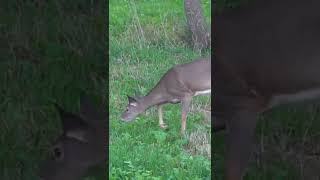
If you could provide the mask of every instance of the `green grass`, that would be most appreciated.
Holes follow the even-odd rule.
[[[174,65],[189,62],[201,56],[207,55],[209,51],[202,55],[193,51],[187,43],[190,39],[183,8],[183,1],[177,0],[152,1],[113,0],[109,1],[110,13],[109,26],[110,31],[109,38],[110,53],[109,68],[109,106],[110,116],[109,178],[116,179],[211,179],[210,159],[200,153],[193,156],[186,151],[188,140],[179,136],[180,124],[180,105],[165,105],[164,110],[164,117],[169,127],[168,131],[161,130],[158,126],[158,118],[154,108],[148,110],[130,123],[123,123],[118,121],[127,104],[127,95],[145,95],[159,80],[164,73]],[[198,108],[210,104],[209,96],[196,98],[193,104],[192,113],[188,116],[187,129],[189,134],[199,128],[203,128],[205,132],[211,130],[202,123],[203,118]],[[208,22],[210,22],[210,1],[206,0],[202,2]]]
[[[56,101],[69,111],[78,112],[79,106],[79,96],[81,92],[98,95],[108,93],[106,88],[107,66],[105,48],[104,27],[105,13],[103,4],[95,3],[91,4],[85,1],[77,1],[67,2],[51,0],[45,1],[43,6],[38,6],[34,1],[28,0],[26,1],[3,1],[0,6],[0,50],[1,54],[0,63],[0,143],[0,179],[7,180],[31,180],[36,179],[36,174],[43,159],[47,158],[52,143],[61,134],[61,125],[58,115],[50,101]],[[101,173],[95,171],[88,176],[92,179],[102,177]]]

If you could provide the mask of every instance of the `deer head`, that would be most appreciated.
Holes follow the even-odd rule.
[[[142,99],[144,98],[136,98],[128,96],[128,104],[125,111],[124,112],[121,117],[121,120],[125,122],[128,122],[134,120],[135,117],[146,110],[147,106],[144,105],[146,104],[142,102]]]
[[[101,106],[97,109],[90,101],[87,97],[81,97],[81,115],[79,116],[64,111],[60,106],[55,105],[59,112],[63,128],[63,134],[59,137],[58,137],[51,150],[52,154],[52,158],[47,160],[40,168],[40,176],[42,180],[77,180],[86,173],[87,169],[91,167],[105,161],[107,156],[107,113],[105,110],[106,106]]]

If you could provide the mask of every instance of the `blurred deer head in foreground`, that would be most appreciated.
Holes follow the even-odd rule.
[[[52,147],[52,158],[47,160],[40,168],[40,176],[42,180],[77,180],[85,174],[89,168],[105,161],[107,156],[107,113],[104,106],[96,107],[93,104],[87,97],[81,97],[80,116],[70,113],[64,111],[60,106],[55,105],[59,112],[62,123],[63,133],[56,141]]]

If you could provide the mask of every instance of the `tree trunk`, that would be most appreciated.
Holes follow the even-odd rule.
[[[199,0],[185,0],[184,3],[185,9],[185,13],[187,18],[187,22],[190,30],[192,33],[192,37],[193,45],[194,49],[198,50],[202,50],[210,47],[211,45],[211,33],[205,21],[202,10]]]

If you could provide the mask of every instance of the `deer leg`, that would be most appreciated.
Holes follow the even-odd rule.
[[[184,135],[185,133],[186,127],[187,115],[189,111],[189,105],[190,107],[192,97],[186,97],[182,99],[181,104],[182,102],[181,118],[181,134]]]
[[[257,121],[257,113],[252,111],[240,111],[235,113],[233,117],[227,122],[227,127],[228,131],[227,140],[228,145],[227,150],[227,180],[242,180],[245,173],[245,170],[248,164],[251,152],[252,142],[252,137],[253,137]]]
[[[218,132],[225,129],[226,128],[226,124],[224,119],[219,117],[217,117],[213,115],[212,118],[213,131],[216,132]]]
[[[160,128],[165,129],[167,129],[168,126],[164,123],[163,118],[163,116],[162,105],[158,105],[157,108],[158,109],[159,123]]]

